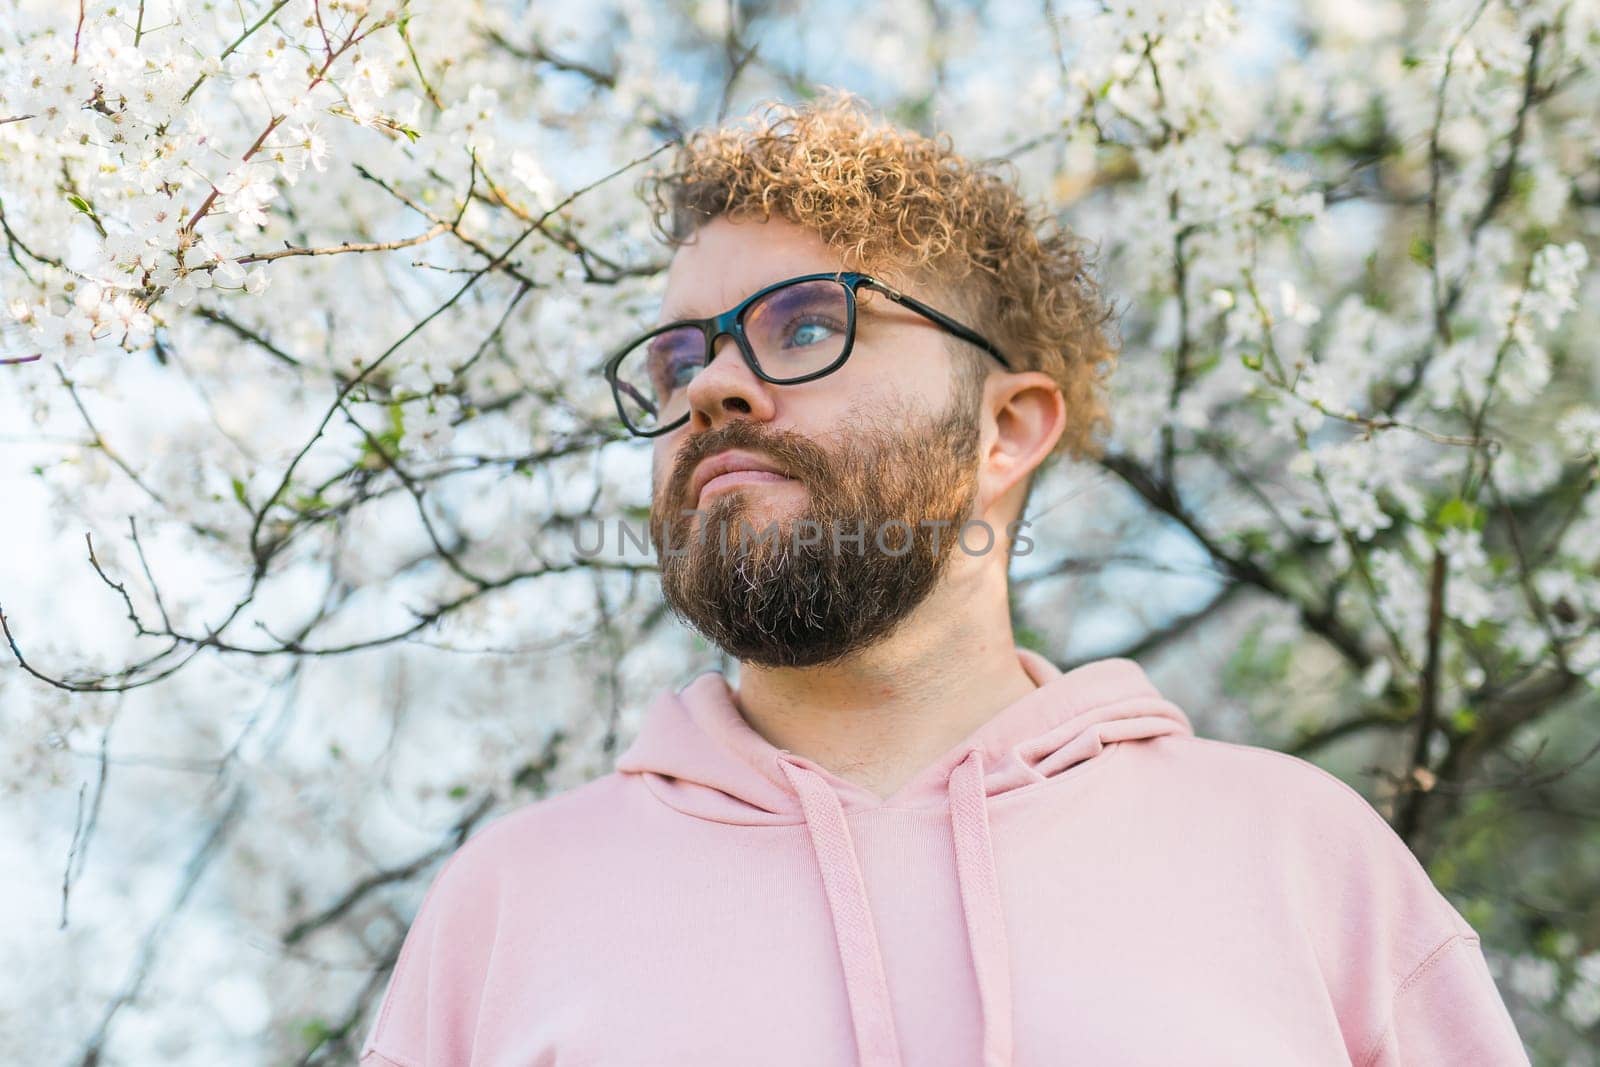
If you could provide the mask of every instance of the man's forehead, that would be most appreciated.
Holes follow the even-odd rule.
[[[716,218],[698,229],[675,252],[667,273],[667,286],[661,302],[659,321],[709,317],[722,313],[764,287],[795,276],[848,269],[843,253],[825,243],[820,236],[780,218],[761,221]]]
[[[676,291],[671,285],[663,298],[658,319],[662,323],[683,319],[709,318],[727,311],[751,295],[768,286],[795,276],[843,269],[827,264],[801,266],[778,264],[765,270],[750,272],[718,272],[699,275]]]

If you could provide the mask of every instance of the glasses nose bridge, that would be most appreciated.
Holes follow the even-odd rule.
[[[739,320],[739,316],[743,309],[743,305],[703,321],[706,344],[705,354],[702,367],[708,366],[715,356],[716,346],[721,337],[728,336],[733,338],[736,346],[744,357],[753,358]]]

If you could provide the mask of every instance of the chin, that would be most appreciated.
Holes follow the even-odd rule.
[[[797,516],[803,510],[805,499],[803,495],[769,491],[767,486],[742,486],[721,491],[702,504],[696,521],[700,523],[725,524],[730,535],[738,531],[740,522],[747,522],[757,533],[770,522],[779,522]]]

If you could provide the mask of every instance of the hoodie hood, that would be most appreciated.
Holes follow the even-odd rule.
[[[948,777],[971,752],[978,751],[983,767],[983,792],[986,799],[1050,779],[1101,753],[1107,744],[1193,731],[1183,711],[1161,695],[1135,660],[1117,657],[1094,660],[1065,672],[1031,649],[1017,648],[1020,663],[1038,688],[1001,710],[886,799],[810,760],[772,745],[744,720],[725,677],[718,671],[704,671],[679,690],[663,692],[648,706],[639,733],[615,765],[617,772],[648,777],[657,795],[679,811],[720,822],[750,824],[783,824],[803,821],[803,807],[783,764],[795,764],[816,774],[829,784],[846,814],[873,807],[928,807],[948,804]]]
[[[1017,649],[1018,660],[1038,688],[1005,707],[886,799],[838,776],[816,762],[772,745],[745,721],[722,673],[705,671],[679,690],[664,692],[648,707],[640,732],[615,765],[619,775],[638,775],[662,801],[685,814],[722,823],[756,825],[804,823],[815,855],[839,953],[860,1063],[865,1067],[903,1067],[884,966],[846,815],[871,808],[946,807],[949,811],[959,887],[983,1022],[982,1065],[1004,1067],[1012,1061],[1009,951],[989,828],[988,799],[1052,779],[1095,757],[1113,743],[1194,732],[1184,712],[1161,695],[1135,661],[1119,657],[1098,659],[1064,672],[1032,650]]]

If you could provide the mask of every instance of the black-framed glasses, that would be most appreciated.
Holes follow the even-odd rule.
[[[858,289],[864,286],[925,317],[952,334],[979,347],[1010,369],[1010,364],[995,345],[962,323],[864,273],[830,272],[793,277],[762,288],[722,314],[709,318],[677,320],[654,328],[628,342],[606,358],[601,370],[611,387],[620,417],[634,435],[653,437],[680,427],[689,418],[687,383],[710,361],[716,342],[724,335],[732,336],[746,364],[757,377],[771,384],[794,384],[814,380],[837,370],[848,358],[854,346]]]

